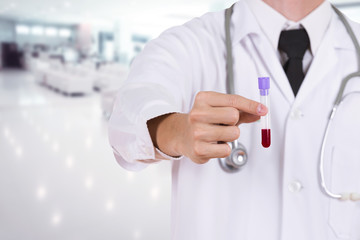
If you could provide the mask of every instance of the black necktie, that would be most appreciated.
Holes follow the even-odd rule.
[[[286,53],[289,59],[285,64],[284,67],[287,76],[295,96],[296,96],[298,91],[305,76],[303,70],[303,66],[302,62],[305,51],[309,48],[310,42],[308,35],[305,29],[294,30],[282,31],[280,36],[278,48],[282,51]]]

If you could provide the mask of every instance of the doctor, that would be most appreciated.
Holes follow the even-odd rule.
[[[158,38],[150,42],[134,62],[128,79],[119,92],[109,126],[109,138],[116,158],[120,165],[129,170],[139,171],[152,163],[164,160],[172,160],[172,239],[230,240],[241,239],[295,240],[314,239],[328,240],[339,239],[360,239],[360,204],[353,202],[344,202],[327,197],[319,188],[318,164],[322,140],[330,111],[343,77],[357,69],[355,49],[343,25],[327,0],[240,0],[235,4],[231,20],[231,38],[234,63],[235,95],[226,94],[226,57],[224,19],[224,12],[208,13],[181,26],[169,29]],[[325,174],[336,192],[348,187],[360,190],[360,165],[358,141],[349,141],[345,158],[336,147],[325,166]],[[266,149],[261,146],[259,117],[266,115],[269,110],[259,103],[258,77],[271,77],[271,111],[272,145]],[[229,174],[222,170],[215,158],[228,156],[230,152],[229,146],[217,142],[230,142],[238,139],[246,147],[249,158],[247,165],[237,173]],[[349,86],[346,91],[360,91],[360,79]],[[360,26],[350,21],[351,26],[359,38]],[[343,119],[351,119],[352,115],[344,113]],[[348,183],[347,176],[356,176]],[[345,160],[347,168],[342,165]]]

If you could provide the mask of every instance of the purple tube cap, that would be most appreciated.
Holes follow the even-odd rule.
[[[258,80],[259,89],[263,90],[270,89],[270,78],[268,77],[259,77]]]

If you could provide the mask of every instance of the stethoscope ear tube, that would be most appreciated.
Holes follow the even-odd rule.
[[[231,7],[225,10],[225,34],[226,54],[226,90],[228,94],[233,94],[235,93],[234,88],[234,83],[233,64],[232,47],[230,34],[230,22],[233,11],[234,3]]]
[[[237,141],[229,143],[231,149],[231,153],[228,157],[224,158],[220,158],[218,159],[220,166],[225,172],[230,173],[234,173],[239,171],[247,162],[248,158],[246,150],[244,146]],[[225,31],[226,57],[226,90],[228,94],[235,94],[234,87],[233,63],[232,48],[230,33],[230,22],[233,11],[234,3],[231,7],[225,10]]]

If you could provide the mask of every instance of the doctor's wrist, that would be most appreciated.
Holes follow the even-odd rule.
[[[167,155],[175,158],[183,155],[181,149],[182,136],[187,119],[187,115],[178,113],[172,113],[168,114],[165,114],[149,120],[147,123],[148,128],[154,147],[158,148],[159,150]]]

